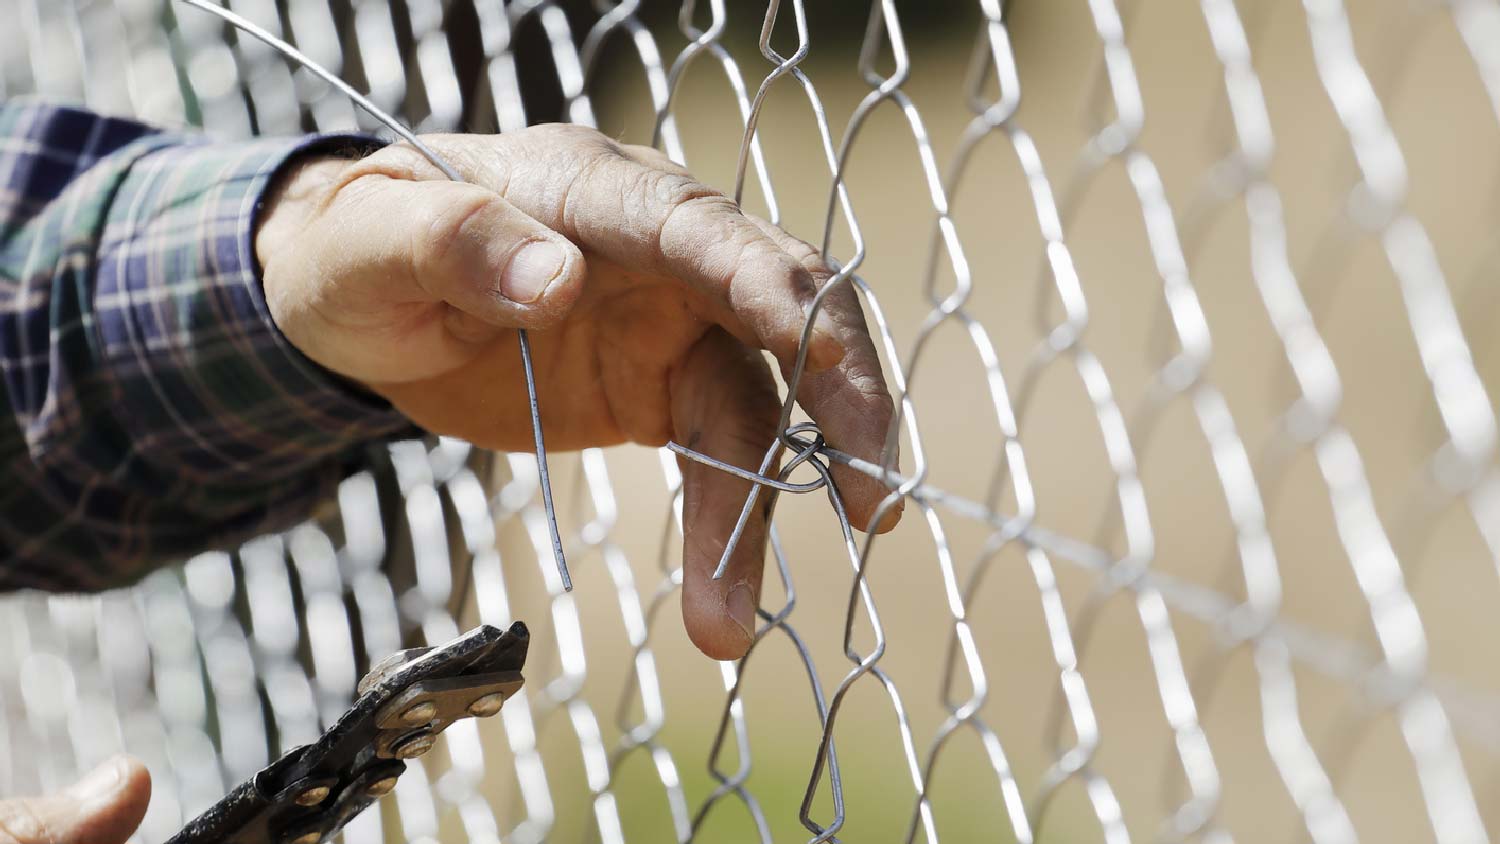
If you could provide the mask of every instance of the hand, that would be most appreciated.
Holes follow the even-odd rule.
[[[761,349],[772,351],[784,374],[791,372],[810,300],[831,275],[812,247],[753,217],[651,148],[620,145],[582,126],[549,125],[501,136],[435,135],[423,139],[468,182],[453,183],[411,146],[395,144],[358,161],[318,160],[303,165],[275,191],[256,240],[270,312],[283,333],[313,361],[365,385],[428,430],[500,450],[530,450],[532,434],[515,329],[530,329],[545,437],[550,448],[573,449],[633,442],[660,447],[669,439],[754,471],[775,438],[780,402]],[[715,659],[741,657],[751,641],[766,542],[765,507],[752,519],[723,581],[710,580],[749,489],[749,483],[700,464],[681,460],[684,473],[684,619],[694,644]],[[832,292],[819,312],[797,398],[835,448],[878,462],[893,408],[857,298],[847,285]],[[887,488],[867,476],[836,466],[833,475],[856,527],[866,529]],[[895,506],[877,528],[887,531],[900,515]]]
[[[136,830],[145,813],[151,790],[149,773],[138,761],[119,755],[103,763],[78,782],[59,793],[41,797],[0,800],[0,844],[124,844]]]

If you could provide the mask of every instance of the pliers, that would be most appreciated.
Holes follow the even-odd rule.
[[[407,760],[423,754],[435,744],[437,735],[461,717],[492,717],[522,686],[529,635],[524,623],[516,622],[506,632],[484,624],[439,647],[410,648],[379,661],[359,683],[355,703],[316,742],[295,748],[232,790],[228,795],[184,827],[168,844],[317,844],[334,836],[347,822],[394,788]]]

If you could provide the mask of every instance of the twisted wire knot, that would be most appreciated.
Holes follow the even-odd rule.
[[[828,460],[821,454],[827,447],[825,439],[815,423],[806,422],[788,427],[781,432],[766,454],[759,471],[752,471],[718,459],[670,440],[666,447],[675,454],[750,482],[758,487],[766,487],[776,491],[800,494],[812,492],[826,487],[829,482],[827,474]],[[818,480],[796,484],[785,479],[802,463],[808,463],[820,470]],[[794,452],[794,456],[774,477],[767,474],[770,465],[783,447]]]

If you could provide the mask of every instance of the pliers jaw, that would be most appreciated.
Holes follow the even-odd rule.
[[[529,635],[524,623],[516,622],[506,632],[484,624],[439,647],[402,650],[378,662],[358,684],[358,696],[351,707],[314,743],[297,747],[244,783],[183,828],[168,844],[317,844],[335,835],[347,822],[394,788],[407,760],[425,753],[451,724],[465,717],[491,717],[521,688]]]

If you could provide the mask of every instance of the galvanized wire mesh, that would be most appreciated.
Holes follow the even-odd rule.
[[[404,645],[447,640],[476,620],[533,624],[528,684],[494,723],[462,723],[344,836],[351,841],[1140,840],[1485,841],[1500,830],[1500,578],[1500,496],[1492,383],[1500,364],[1488,327],[1497,314],[1494,192],[1500,172],[1500,4],[1491,0],[1226,0],[803,4],[398,0],[232,0],[233,10],[264,24],[422,130],[514,131],[540,119],[568,119],[659,148],[824,250],[860,291],[902,411],[902,465],[869,468],[910,500],[902,527],[878,539],[857,534],[819,492],[778,506],[757,645],[743,663],[716,665],[690,652],[672,606],[679,584],[680,476],[673,457],[624,448],[558,458],[559,502],[578,591],[561,590],[529,455],[481,455],[459,441],[401,442],[341,487],[337,509],[292,531],[158,572],[132,590],[94,597],[16,596],[0,600],[0,794],[50,789],[119,748],[144,757],[157,779],[142,839],[152,842],[338,715],[368,663]],[[326,86],[208,16],[155,0],[0,0],[0,91],[76,97],[98,108],[225,135],[376,127]]]

